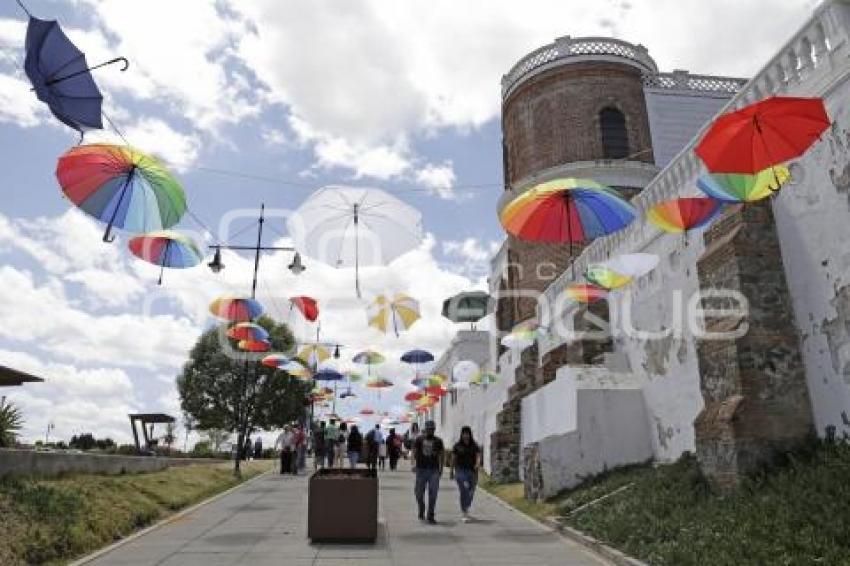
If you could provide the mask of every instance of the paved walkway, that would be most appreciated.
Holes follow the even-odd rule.
[[[344,565],[375,566],[550,565],[598,565],[607,563],[580,546],[564,539],[480,491],[473,507],[475,522],[465,524],[459,521],[456,485],[445,476],[440,491],[436,527],[421,523],[416,517],[412,490],[413,474],[406,469],[380,474],[380,524],[378,541],[371,545],[311,545],[306,538],[307,477],[267,475],[121,546],[89,563],[99,565],[182,565],[329,566]]]

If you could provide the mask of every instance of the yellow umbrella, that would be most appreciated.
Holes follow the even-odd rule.
[[[384,295],[378,296],[372,304],[368,307],[367,312],[369,320],[369,325],[374,327],[385,333],[392,331],[398,336],[401,331],[406,330],[420,318],[420,308],[417,300],[404,294],[398,293],[391,299]]]
[[[302,347],[296,356],[309,368],[316,369],[323,362],[331,357],[331,354],[329,350],[320,344],[312,344]]]

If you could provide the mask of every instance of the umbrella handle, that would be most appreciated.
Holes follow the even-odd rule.
[[[112,231],[112,224],[110,223],[107,227],[102,239],[104,243],[112,243],[116,238],[116,236],[111,233]]]

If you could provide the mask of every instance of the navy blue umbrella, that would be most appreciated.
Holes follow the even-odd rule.
[[[314,374],[313,379],[317,381],[339,381],[345,379],[344,375],[337,371],[330,368],[321,369],[321,370]]]
[[[434,356],[430,353],[426,351],[422,350],[412,350],[402,354],[401,361],[412,364],[419,364],[426,363],[430,362],[434,360]]]
[[[90,129],[102,129],[102,96],[91,75],[91,70],[118,62],[123,62],[125,71],[129,64],[126,58],[120,57],[89,68],[84,54],[70,41],[56,21],[41,20],[30,15],[25,44],[26,53],[24,68],[38,99],[46,103],[56,118],[82,134]]]

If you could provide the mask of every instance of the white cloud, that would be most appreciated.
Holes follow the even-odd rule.
[[[4,122],[17,124],[23,127],[31,127],[39,125],[46,119],[46,113],[43,106],[31,91],[29,83],[11,76],[0,74],[0,123]]]
[[[428,163],[416,173],[416,181],[435,191],[441,198],[448,199],[456,198],[453,188],[456,178],[451,160],[448,160],[440,165]]]
[[[460,241],[444,241],[442,244],[443,253],[461,258],[467,260],[480,262],[489,260],[498,250],[501,244],[493,240],[484,246],[478,239],[470,237]]]

